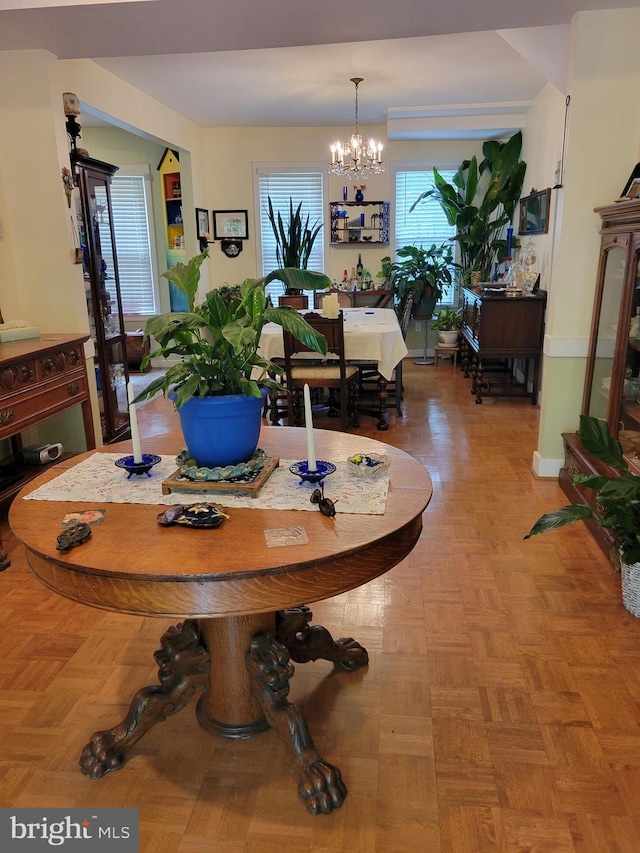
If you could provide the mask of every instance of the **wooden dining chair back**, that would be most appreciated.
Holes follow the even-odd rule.
[[[311,311],[304,315],[305,320],[317,331],[324,336],[327,342],[327,358],[319,363],[312,358],[318,354],[298,340],[288,330],[283,330],[285,382],[289,393],[288,421],[290,425],[302,425],[301,403],[301,393],[304,385],[308,384],[315,401],[319,401],[321,389],[328,389],[328,401],[329,417],[339,417],[341,429],[345,431],[351,426],[358,426],[358,388],[359,372],[358,367],[347,363],[345,355],[343,314],[341,310],[337,318],[327,318]],[[305,354],[311,355],[309,359],[304,359]]]
[[[278,297],[278,308],[287,305],[299,310],[304,310],[308,309],[308,296],[303,294],[299,294],[292,295],[286,294]]]

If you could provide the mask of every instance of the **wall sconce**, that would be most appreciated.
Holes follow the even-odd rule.
[[[222,252],[229,258],[235,258],[243,251],[243,241],[229,238],[223,238],[220,242]]]
[[[66,131],[70,139],[72,152],[77,150],[77,140],[81,135],[81,126],[77,121],[76,117],[81,114],[80,103],[76,94],[69,92],[64,92],[63,98],[64,113],[66,117]]]

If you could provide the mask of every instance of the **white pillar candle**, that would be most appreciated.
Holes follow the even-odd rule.
[[[127,388],[132,446],[133,450],[133,458],[134,464],[141,464],[143,460],[137,419],[136,408],[134,401],[135,395],[131,384],[129,381]]]
[[[310,392],[308,384],[305,384],[303,388],[305,415],[305,421],[307,444],[307,470],[311,472],[317,471],[317,464],[315,454],[315,450],[313,432],[312,414]]]

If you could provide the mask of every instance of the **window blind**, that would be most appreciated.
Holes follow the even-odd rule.
[[[152,315],[156,313],[156,305],[149,225],[149,214],[144,175],[114,175],[111,187],[111,196],[122,306],[124,314]]]
[[[410,208],[422,193],[434,187],[433,171],[429,170],[396,171],[396,205],[394,239],[394,250],[409,245],[429,247],[433,244],[439,245],[450,240],[455,233],[455,228],[449,225],[440,205],[434,198],[417,205],[412,212]],[[441,304],[453,304],[456,298],[455,287],[452,285],[445,288]],[[439,169],[439,171],[447,181],[451,180],[456,171]]]
[[[302,201],[301,214],[304,223],[308,213],[310,226],[324,221],[323,212],[324,206],[323,191],[324,177],[322,172],[267,171],[261,169],[258,173],[259,217],[261,240],[261,252],[262,274],[264,275],[279,267],[276,251],[276,241],[268,215],[268,198],[270,198],[276,215],[280,212],[286,230],[290,212],[290,199],[292,200],[294,211]],[[308,269],[320,272],[324,272],[324,226],[316,238],[308,263]],[[267,286],[267,293],[271,296],[273,303],[277,305],[277,297],[285,292],[281,282],[274,282]]]

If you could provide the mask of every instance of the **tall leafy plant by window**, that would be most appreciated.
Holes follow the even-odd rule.
[[[434,199],[439,203],[449,222],[456,230],[453,240],[459,244],[461,276],[463,283],[468,283],[472,272],[477,272],[481,281],[490,279],[495,263],[504,259],[506,247],[506,229],[512,222],[516,205],[520,199],[527,164],[520,159],[523,135],[519,131],[506,142],[487,141],[483,145],[483,159],[479,164],[476,157],[463,161],[449,183],[434,167],[434,187],[422,193],[411,208]]]
[[[280,211],[275,211],[270,197],[268,197],[268,216],[273,232],[276,243],[276,254],[279,268],[291,268],[306,269],[316,239],[324,223],[316,221],[310,224],[310,213],[303,217],[301,201],[294,210],[292,197],[289,198],[289,218],[284,220]]]

